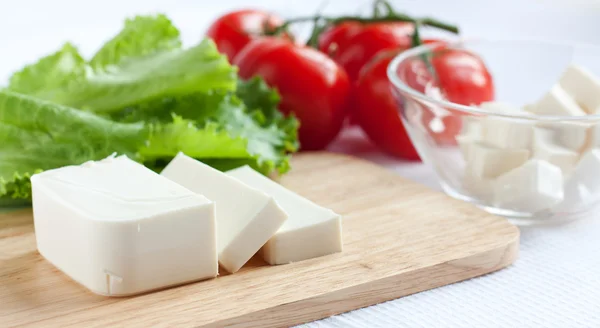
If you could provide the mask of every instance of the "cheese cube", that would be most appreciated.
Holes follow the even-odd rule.
[[[530,155],[530,151],[526,149],[501,149],[478,143],[473,143],[470,146],[466,169],[468,173],[476,177],[483,178],[496,178],[504,173],[524,164],[528,160]]]
[[[578,152],[582,152],[588,145],[591,132],[591,126],[589,123],[569,122],[561,121],[563,122],[541,122],[537,124],[536,130],[542,129],[544,131],[549,131],[545,136],[553,143],[562,147]]]
[[[479,108],[488,111],[492,113],[501,113],[505,114],[518,113],[522,113],[522,111],[518,108],[509,103],[497,101],[490,101],[488,102],[484,102],[479,105]]]
[[[493,179],[482,178],[474,176],[468,172],[466,172],[463,178],[462,185],[464,190],[468,195],[477,199],[484,202],[489,202],[493,201]]]
[[[152,290],[213,277],[218,274],[214,204],[204,197],[196,194],[123,156],[85,164],[80,166],[69,166],[47,171],[31,176],[35,232],[38,251],[50,262],[74,280],[95,293],[110,296],[123,296],[147,292]]]
[[[341,216],[329,209],[324,208],[274,182],[247,166],[244,166],[227,172],[231,176],[253,187],[272,195],[285,211],[289,214],[289,218],[277,232],[264,246],[261,250],[262,257],[270,264],[282,264],[304,260],[342,251],[342,226]]]
[[[194,192],[205,196],[216,203],[218,254],[219,264],[229,272],[233,273],[239,270],[278,230],[286,220],[288,215],[277,203],[273,197],[205,164],[204,164],[180,152],[167,166],[160,174],[171,180],[178,183]]]
[[[577,65],[569,65],[560,78],[558,82],[568,95],[576,101],[583,110],[589,114],[599,114],[600,106],[600,80],[590,72]]]
[[[554,135],[554,131],[540,128],[535,129],[534,137],[533,158],[546,161],[561,168],[563,174],[567,174],[572,170],[579,159],[579,153],[575,151],[568,149],[554,143],[553,139]]]
[[[565,201],[559,205],[561,210],[567,210],[583,204],[588,204],[599,199],[600,199],[600,149],[592,149],[585,154],[577,164],[568,179],[565,185]]]
[[[463,137],[467,137],[475,141],[480,140],[481,136],[482,136],[481,117],[466,115],[461,118],[462,122],[462,126],[461,131],[459,135]]]
[[[494,147],[502,149],[512,149],[516,148],[521,149],[528,149],[531,147],[533,131],[533,122],[521,121],[516,120],[489,116],[483,122],[483,142]]]
[[[458,144],[462,154],[464,160],[467,161],[469,158],[471,150],[472,144],[476,143],[472,138],[467,135],[459,135],[455,137]]]
[[[579,106],[559,85],[556,85],[535,104],[527,109],[531,112],[540,115],[557,115],[580,116],[587,115]]]
[[[563,189],[563,176],[560,168],[547,162],[536,159],[532,159],[523,165],[497,178],[494,183],[494,204],[499,207],[517,211],[534,213],[551,207],[562,201],[564,196]]]

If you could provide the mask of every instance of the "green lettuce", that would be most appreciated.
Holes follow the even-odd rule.
[[[289,154],[298,150],[298,122],[293,116],[285,117],[277,109],[280,99],[278,93],[258,78],[242,81],[237,78],[236,70],[207,38],[197,45],[186,49],[181,47],[179,32],[164,15],[136,17],[126,21],[123,30],[111,39],[87,62],[69,42],[58,51],[13,74],[6,90],[0,92],[0,170],[0,204],[28,200],[31,196],[30,176],[44,170],[101,159],[114,153],[123,154],[158,171],[180,151],[219,169],[227,169],[247,164],[265,174],[274,172],[285,173],[289,168]]]
[[[86,161],[104,158],[115,152],[138,159],[137,150],[147,139],[147,127],[140,123],[130,124],[114,122],[93,114],[63,106],[36,98],[8,91],[0,91],[0,138],[3,142],[0,148],[0,199],[10,199],[16,201],[29,199],[31,195],[29,179],[31,175],[44,170],[75,164],[80,164]]]
[[[247,163],[266,175],[274,169],[284,172],[288,168],[287,155],[273,153],[275,147],[271,147],[261,136],[257,138],[235,137],[218,123],[211,121],[199,127],[195,121],[174,116],[168,121],[136,122],[125,123],[117,122],[101,116],[10,91],[0,91],[0,139],[4,141],[0,150],[0,200],[12,199],[16,201],[30,199],[31,195],[29,177],[38,172],[63,166],[80,164],[90,160],[99,160],[114,153],[123,154],[154,169],[159,170],[180,151],[223,169]],[[282,141],[270,140],[277,145]],[[241,113],[236,113],[241,117],[248,117]]]
[[[103,69],[111,65],[118,65],[123,59],[141,57],[151,55],[157,52],[174,50],[181,48],[180,32],[165,15],[157,15],[155,16],[138,16],[132,19],[127,19],[121,32],[106,43],[102,47],[93,57],[90,61],[90,66],[96,70]]]
[[[76,47],[67,42],[61,49],[56,52],[41,59],[36,63],[25,67],[21,70],[13,74],[9,81],[8,89],[13,91],[30,95],[45,99],[52,99],[55,93],[69,88],[69,86],[76,83],[85,77],[87,67],[87,63],[79,53]]]

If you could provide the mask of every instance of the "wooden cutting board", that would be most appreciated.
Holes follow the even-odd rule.
[[[42,258],[36,251],[31,214],[29,210],[0,215],[0,326],[72,327],[122,326],[129,327],[280,327],[303,323],[482,275],[505,267],[514,261],[518,252],[519,230],[504,219],[490,215],[470,205],[406,180],[387,170],[365,161],[346,156],[327,153],[306,153],[294,156],[292,171],[281,180],[283,184],[318,203],[331,208],[343,215],[344,252],[337,254],[281,266],[269,266],[257,257],[236,274],[129,298],[109,298],[92,294],[60,272]]]

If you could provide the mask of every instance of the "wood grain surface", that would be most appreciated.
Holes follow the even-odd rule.
[[[387,170],[370,163],[347,156],[328,153],[305,153],[294,156],[292,171],[281,180],[283,184],[317,203],[331,208],[343,215],[344,252],[337,254],[281,266],[269,266],[256,257],[238,273],[130,298],[111,298],[94,295],[57,270],[37,253],[30,210],[0,215],[0,326],[74,327],[285,327],[318,319],[482,275],[505,267],[517,259],[519,230],[504,219],[490,215],[470,205],[406,180]]]

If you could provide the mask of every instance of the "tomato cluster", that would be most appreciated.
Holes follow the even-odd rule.
[[[271,86],[278,90],[282,98],[280,109],[283,113],[293,113],[300,121],[299,137],[302,150],[316,150],[325,148],[336,138],[348,118],[360,125],[368,137],[384,151],[394,156],[409,160],[419,159],[400,118],[398,104],[393,97],[386,71],[387,67],[394,56],[403,51],[412,47],[414,43],[415,23],[403,21],[377,21],[351,20],[337,21],[323,29],[316,40],[314,47],[297,43],[284,29],[272,37],[268,35],[286,23],[280,18],[264,11],[252,10],[241,10],[226,14],[213,22],[206,35],[213,39],[219,48],[239,70],[240,77],[245,78],[260,76]],[[474,54],[463,50],[448,49],[432,56],[431,65],[436,76],[435,82],[447,100],[464,105],[470,105],[493,100],[494,90],[492,78],[482,60]],[[430,72],[421,60],[414,60],[404,72],[403,79],[414,89],[423,92],[425,87],[424,81],[431,81]],[[451,138],[460,130],[460,122],[447,121],[446,137]]]

